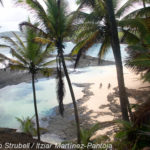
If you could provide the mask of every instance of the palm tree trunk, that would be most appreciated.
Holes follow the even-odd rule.
[[[145,9],[146,8],[146,4],[145,0],[142,0],[143,4],[143,8]],[[146,12],[145,16],[147,19],[148,16]]]
[[[36,74],[32,73],[32,81],[33,95],[34,103],[35,113],[36,119],[37,131],[38,139],[40,142],[40,136],[39,123],[38,112],[37,108],[36,97],[35,84],[35,75]]]
[[[146,8],[146,5],[145,0],[142,0],[143,4],[143,7]]]
[[[111,40],[112,38],[111,42],[114,56],[116,65],[117,76],[119,91],[120,101],[122,116],[123,120],[129,121],[128,112],[128,108],[127,110],[128,106],[127,107],[128,103],[128,99],[125,88],[123,72],[122,62],[121,58],[120,45],[118,37],[117,25],[116,24],[115,17],[114,13],[112,0],[106,0],[106,6],[108,15],[111,34]]]
[[[68,72],[65,61],[62,48],[60,45],[59,47],[58,46],[61,56],[61,58],[64,71],[68,84],[70,92],[71,95],[74,108],[75,119],[76,123],[77,131],[77,138],[78,144],[81,144],[80,131],[80,123],[79,118],[78,111],[77,107],[74,93],[71,82]],[[63,44],[59,44],[61,45]]]

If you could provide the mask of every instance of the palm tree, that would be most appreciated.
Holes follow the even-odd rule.
[[[41,43],[37,43],[34,39],[40,35],[40,32],[36,32],[30,29],[31,28],[26,28],[24,32],[25,33],[26,43],[27,44],[24,44],[17,34],[13,33],[17,41],[17,42],[14,40],[8,37],[1,37],[4,39],[13,46],[7,45],[0,45],[3,47],[7,47],[11,49],[11,54],[16,58],[15,60],[9,59],[8,59],[10,62],[9,67],[13,70],[26,70],[30,72],[32,76],[32,86],[33,92],[34,106],[36,119],[37,133],[39,142],[40,140],[39,121],[37,105],[36,96],[35,82],[35,78],[37,73],[41,73],[45,76],[50,76],[52,72],[52,69],[47,66],[54,62],[52,61],[48,61],[48,57],[50,52],[53,50],[50,46],[50,44],[46,45],[42,45]]]
[[[115,45],[120,43],[118,39],[113,44],[111,39],[118,38],[117,34],[119,33],[115,30],[115,38],[114,36],[114,32],[113,34],[111,33],[112,29],[112,24],[110,24],[110,18],[108,13],[106,10],[106,3],[102,1],[98,0],[96,0],[92,1],[92,5],[90,0],[85,4],[87,4],[91,6],[93,11],[89,14],[82,12],[80,12],[79,17],[83,19],[84,23],[82,23],[78,25],[79,29],[76,40],[77,44],[72,51],[72,55],[77,54],[77,58],[76,60],[75,67],[76,67],[79,61],[81,55],[83,51],[85,51],[94,44],[98,42],[102,42],[102,46],[100,47],[99,54],[99,58],[101,59],[106,53],[111,45],[112,45],[114,55],[116,64],[118,84],[119,85],[120,101],[121,106],[122,116],[124,120],[129,120],[128,117],[127,105],[129,105],[128,100],[125,89],[124,84],[123,72],[122,65],[120,50],[120,46]],[[120,14],[122,9],[123,12],[126,9],[122,6],[116,13],[116,15]],[[115,5],[113,9],[117,7],[116,3],[113,4]],[[113,25],[113,30],[114,30],[116,26],[114,27]],[[129,111],[131,115],[131,111],[129,109]],[[114,26],[114,21],[113,24]]]
[[[112,0],[106,0],[105,3],[106,1],[106,5],[109,21],[110,28],[111,34],[111,43],[116,64],[117,75],[119,90],[120,100],[122,115],[123,120],[129,121],[128,114],[127,106],[128,104],[128,100],[125,88],[123,72],[123,70],[121,56],[119,40],[118,35],[117,27],[115,18],[113,5]]]
[[[63,70],[65,75],[67,80],[72,99],[74,108],[75,118],[76,123],[77,127],[77,133],[78,143],[81,143],[80,136],[80,126],[78,112],[74,94],[71,82],[66,65],[63,52],[64,48],[63,41],[73,33],[74,27],[72,24],[76,15],[68,15],[66,9],[66,5],[64,1],[65,0],[47,0],[45,3],[47,7],[47,8],[46,12],[44,9],[38,1],[33,0],[29,0],[25,2],[35,13],[37,18],[39,19],[38,22],[40,22],[43,27],[43,36],[49,39],[54,42],[57,49],[57,82],[58,80],[57,88],[57,92],[59,104],[60,111],[61,115],[63,115],[64,109],[63,105],[64,89],[63,75],[62,73]],[[35,29],[33,25],[32,25],[25,22],[21,24],[27,26],[27,25]],[[23,2],[17,1],[21,3]]]
[[[129,43],[127,51],[129,55],[129,56],[126,61],[126,66],[130,67],[130,68],[138,74],[141,74],[144,81],[146,81],[150,82],[150,51],[150,40],[149,35],[150,29],[148,28],[147,27],[146,32],[139,34],[141,33],[135,34],[137,33],[130,33],[135,37],[136,41],[132,43]],[[126,39],[127,40],[129,40],[127,36]],[[143,28],[144,30],[144,25]]]
[[[119,18],[121,17],[119,16],[122,16],[125,11],[129,11],[127,10],[132,6],[133,6],[137,3],[141,2],[143,5],[143,7],[142,8],[138,8],[134,10],[128,14],[123,17],[122,20],[129,19],[144,18],[149,19],[150,13],[150,5],[149,7],[150,1],[148,0],[139,0],[141,1],[137,0],[128,0],[122,7],[122,8],[117,11],[116,17]]]

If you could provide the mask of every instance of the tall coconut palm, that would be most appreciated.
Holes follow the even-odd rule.
[[[78,13],[78,18],[82,19],[83,21],[78,26],[77,36],[76,41],[77,44],[73,51],[73,55],[74,54],[78,52],[82,49],[87,50],[93,43],[101,41],[102,42],[102,46],[100,48],[99,53],[99,57],[101,58],[106,54],[109,49],[110,45],[110,31],[108,23],[108,17],[106,9],[105,2],[100,0],[78,0],[79,5],[85,5],[91,8],[92,12],[90,14],[88,13],[82,12]],[[128,29],[133,30],[134,33],[135,31],[140,30],[146,31],[143,28],[143,20],[142,20],[138,18],[130,19],[130,14],[132,17],[132,13],[138,15],[133,17],[137,17],[143,15],[144,17],[145,13],[140,9],[137,10],[129,14],[125,17],[122,20],[117,20],[117,25],[122,29],[123,27],[123,32],[126,31],[125,36],[127,33]],[[125,12],[128,9],[138,1],[132,0],[128,0],[122,7],[118,6],[119,1],[117,0],[113,0],[113,6],[115,13],[116,20],[117,19],[119,19]],[[89,46],[85,46],[89,43],[88,41],[90,41]],[[92,40],[89,39],[93,36]],[[148,19],[147,22],[149,21]],[[145,32],[140,32],[143,33]]]
[[[116,32],[115,30],[116,26],[115,27],[113,26],[113,31],[115,31],[115,35],[115,37],[114,36],[114,32],[112,35],[112,24],[110,24],[110,18],[109,16],[110,14],[105,10],[107,10],[106,3],[103,1],[98,0],[94,0],[94,7],[92,4],[92,7],[93,11],[89,14],[81,12],[80,17],[84,19],[84,23],[78,25],[79,29],[78,33],[77,34],[77,44],[72,51],[72,55],[77,54],[77,57],[75,65],[76,67],[83,51],[87,50],[90,47],[94,44],[98,42],[102,42],[102,46],[100,47],[99,54],[99,58],[102,58],[106,53],[109,47],[112,46],[116,64],[117,74],[118,84],[119,88],[120,100],[122,115],[123,119],[128,121],[128,113],[127,108],[128,100],[125,89],[123,74],[122,64],[120,50],[119,42],[118,37],[116,34],[118,34],[117,30]],[[116,7],[116,3],[114,3],[113,12],[114,14],[114,8]],[[113,41],[111,40],[116,38],[115,45]],[[119,9],[117,13],[116,11],[116,15],[118,14],[120,10]],[[122,11],[124,11],[123,7],[121,7]],[[111,21],[113,21],[113,25],[114,25],[114,21],[112,19]],[[130,113],[132,112],[129,109]]]
[[[36,74],[39,73],[43,74],[45,76],[50,76],[52,72],[52,69],[47,66],[54,62],[47,59],[52,49],[49,45],[42,45],[41,43],[37,43],[35,40],[36,37],[40,35],[40,33],[34,31],[29,28],[26,28],[24,32],[25,34],[26,44],[22,41],[16,33],[13,33],[17,41],[14,40],[9,37],[0,37],[2,38],[6,41],[12,45],[0,45],[3,47],[7,47],[11,49],[11,53],[15,58],[15,60],[9,59],[10,62],[9,67],[13,70],[28,70],[32,77],[32,87],[33,91],[34,107],[35,111],[36,121],[37,130],[38,140],[40,140],[39,121],[36,96],[35,82]]]
[[[100,48],[99,53],[99,57],[100,59],[104,57],[108,50],[111,45],[111,33],[108,14],[106,10],[106,5],[104,1],[96,0],[90,1],[92,0],[80,0],[77,2],[82,4],[80,5],[85,5],[91,8],[92,12],[90,14],[88,13],[82,12],[78,13],[78,17],[83,20],[78,26],[77,36],[76,40],[77,44],[72,51],[72,55],[77,54],[77,58],[76,60],[75,67],[76,67],[79,61],[81,55],[83,51],[85,51],[95,43],[102,42],[102,46]],[[124,34],[122,40],[122,42],[125,38],[129,42],[135,42],[139,41],[130,31],[135,32],[135,31],[141,34],[147,33],[145,28],[143,28],[144,24],[143,21],[148,23],[148,18],[145,20],[137,18],[131,19],[127,17],[120,21],[121,20],[117,20],[118,26],[122,27],[119,29],[123,29],[122,31]],[[113,6],[116,18],[120,18],[121,15],[134,4],[138,1],[135,1],[129,0],[122,6],[118,9],[118,1],[114,0],[113,2]],[[131,117],[132,115],[131,111],[129,105],[129,104],[127,101],[130,115]],[[130,15],[131,14],[127,15],[130,16]],[[142,13],[141,11],[140,14]]]
[[[106,6],[109,20],[109,24],[111,32],[111,43],[116,64],[117,75],[119,90],[120,100],[122,115],[123,120],[129,121],[128,114],[127,106],[128,104],[128,100],[125,88],[123,72],[122,62],[121,58],[120,45],[118,35],[117,26],[115,18],[114,10],[112,0],[106,0],[105,3],[106,1]]]
[[[36,0],[32,0],[24,1],[25,0],[20,1],[18,0],[19,3],[27,2],[24,4],[26,4],[34,11],[36,16],[39,19],[36,21],[40,22],[43,28],[43,33],[44,37],[48,38],[54,42],[57,49],[57,78],[58,84],[57,89],[59,105],[61,115],[63,115],[64,110],[63,106],[64,88],[63,76],[62,72],[64,69],[64,73],[66,77],[71,95],[73,103],[75,116],[75,119],[77,127],[77,131],[78,143],[81,143],[80,136],[80,126],[78,112],[74,94],[71,82],[66,65],[63,52],[65,47],[64,42],[65,38],[69,37],[73,33],[74,27],[72,24],[74,20],[75,17],[72,15],[68,15],[66,9],[66,5],[64,0],[48,0],[45,2],[46,6],[46,12],[44,9],[41,4],[37,1]],[[22,25],[27,25],[35,29],[32,25],[24,22]]]

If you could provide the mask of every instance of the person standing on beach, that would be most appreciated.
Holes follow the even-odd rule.
[[[102,83],[100,83],[99,88],[102,88]]]
[[[109,90],[111,86],[111,85],[109,82],[108,87]]]

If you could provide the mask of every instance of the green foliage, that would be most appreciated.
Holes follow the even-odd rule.
[[[16,117],[16,118],[19,123],[20,123],[20,127],[21,131],[29,135],[36,136],[37,134],[37,132],[35,128],[35,123],[33,121],[34,115],[33,117],[29,118],[31,117],[21,118],[23,119]]]
[[[54,63],[54,61],[50,61],[49,62],[48,57],[53,50],[53,44],[46,44],[42,45],[41,43],[37,43],[35,40],[36,37],[40,36],[40,34],[38,31],[36,32],[28,27],[27,26],[24,30],[25,38],[27,43],[25,45],[24,43],[17,34],[13,33],[16,39],[16,41],[12,39],[9,37],[0,37],[3,39],[7,42],[8,45],[2,45],[11,49],[10,53],[15,57],[15,60],[9,59],[10,61],[10,65],[9,65],[12,70],[28,70],[31,74],[33,70],[33,65],[34,67],[34,73],[40,72],[41,73],[46,76],[50,76],[52,73],[52,69],[48,67],[50,65]]]
[[[150,38],[148,37],[144,37],[146,38],[143,38],[142,42],[128,46],[128,49],[129,57],[127,58],[126,65],[133,69],[136,73],[141,74],[142,79],[145,81],[150,81],[150,72],[149,74],[150,70],[149,68],[150,66],[150,54],[149,56],[150,48]]]
[[[95,133],[96,131],[100,129],[99,123],[98,123],[94,125],[89,129],[81,129],[81,133],[80,131],[81,137],[81,144],[85,144],[83,145],[87,146],[89,142],[92,142],[91,138]]]
[[[109,142],[110,144],[110,138],[106,135],[102,135],[97,137],[92,141],[97,144],[104,143],[108,143]]]
[[[139,104],[130,104],[131,111],[133,108],[135,111],[139,108]]]
[[[22,119],[17,117],[16,118],[19,123],[20,123],[20,127],[21,131],[29,135],[33,136],[37,136],[37,131],[35,127],[35,124],[33,120],[35,116],[31,117],[27,117],[25,118],[23,117]],[[42,132],[47,132],[47,129],[39,127],[41,128],[38,129]]]
[[[88,6],[93,10],[89,13],[82,12],[82,11],[78,13],[78,17],[79,17],[81,23],[76,25],[78,29],[75,33],[75,39],[76,45],[73,49],[72,51],[72,55],[76,55],[77,56],[75,66],[76,67],[78,63],[83,52],[87,51],[88,49],[96,43],[102,43],[102,45],[99,49],[99,50],[98,56],[100,61],[107,53],[110,48],[111,45],[110,34],[111,36],[109,24],[107,11],[106,10],[105,1],[95,0],[85,0],[87,1],[82,0],[78,0],[77,3],[84,6]],[[124,19],[122,20],[118,20],[118,26],[122,28],[125,27],[125,29],[131,29],[135,31],[136,30],[141,30],[143,34],[147,31],[145,27],[143,29],[144,24],[142,20],[138,19]],[[131,0],[128,0],[124,5],[120,6],[119,5],[119,1],[117,0],[113,0],[113,4],[115,11],[115,15],[117,19],[125,13],[127,9],[128,9],[132,6],[135,1]],[[133,41],[133,34],[125,32],[119,31],[118,34],[119,34],[119,38],[120,40],[124,38],[124,34],[127,37],[128,41],[137,42],[138,39],[137,39]]]
[[[118,150],[126,149],[131,150],[140,150],[145,147],[148,146],[150,146],[150,126],[148,125],[143,125],[139,127],[135,127],[132,123],[120,120],[117,121],[117,122],[119,126],[119,131],[116,133],[114,143],[113,142],[114,147]],[[146,134],[147,133],[149,134]]]

